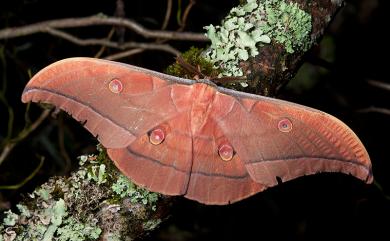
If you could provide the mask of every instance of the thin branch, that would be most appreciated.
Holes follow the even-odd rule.
[[[124,18],[125,18],[126,15],[125,10],[125,4],[123,0],[117,0],[116,3],[116,7],[114,15],[115,17]],[[126,29],[124,29],[126,28],[122,26],[120,27],[116,27],[115,30],[118,40],[118,41],[120,44],[124,42]]]
[[[109,17],[102,15],[94,15],[94,16],[78,18],[69,18],[45,21],[20,27],[7,28],[0,30],[0,39],[6,39],[20,37],[42,32],[48,32],[48,29],[61,28],[71,28],[91,26],[104,25],[123,26],[147,38],[155,38],[176,40],[189,41],[206,41],[210,40],[202,33],[184,32],[157,30],[151,30],[146,28],[132,20],[114,17]]]
[[[3,149],[2,153],[0,155],[0,166],[2,163],[6,158],[14,147],[16,143],[8,143]]]
[[[390,115],[390,109],[378,107],[373,106],[371,107],[370,107],[358,110],[358,112],[363,113],[379,113],[387,115]]]
[[[73,43],[81,46],[94,45],[99,45],[114,48],[123,49],[117,42],[113,42],[105,39],[92,39],[94,38],[88,39],[81,39],[65,32],[51,28],[46,28],[46,32],[52,35],[69,41]]]
[[[101,47],[97,53],[96,53],[94,57],[97,58],[101,57],[104,52],[105,51],[107,47],[105,46],[101,46]],[[115,30],[116,29],[112,28],[109,33],[107,37],[106,36],[106,40],[110,40],[112,37],[115,31]]]
[[[180,55],[180,51],[167,44],[149,43],[130,42],[128,42],[122,45],[124,49],[135,48],[141,48],[145,50],[158,50],[167,52],[172,54],[176,56]]]
[[[115,60],[120,59],[143,52],[145,50],[141,48],[137,48],[135,49],[128,50],[126,51],[120,52],[116,54],[111,55],[104,57],[104,59],[111,60]]]
[[[191,10],[194,5],[195,5],[196,1],[194,0],[190,0],[190,1],[186,7],[182,16],[180,23],[180,29],[179,27],[178,31],[182,31],[185,28],[188,17]]]
[[[165,44],[150,43],[128,42],[121,45],[116,42],[111,41],[104,39],[81,39],[65,32],[59,30],[48,28],[46,31],[54,36],[59,37],[81,46],[94,45],[99,45],[119,49],[124,50],[132,48],[140,48],[146,50],[157,50],[164,51],[170,53],[174,55],[179,55],[180,53],[179,51],[169,45]]]
[[[65,174],[66,174],[70,171],[72,162],[70,157],[67,151],[65,146],[65,142],[64,129],[65,129],[62,116],[60,116],[60,117],[58,120],[58,142],[59,146],[60,154],[65,161],[64,166],[64,168],[62,168],[62,172]]]
[[[16,184],[10,185],[2,185],[0,186],[0,190],[15,190],[21,188],[23,186],[35,176],[41,168],[43,166],[44,162],[44,157],[41,157],[40,159],[40,163],[38,165],[29,176],[28,176],[23,180],[20,182]]]
[[[25,129],[21,131],[18,135],[18,136],[13,139],[10,140],[5,146],[1,154],[0,155],[0,165],[1,165],[8,155],[18,142],[19,142],[24,139],[32,132],[49,116],[50,110],[44,110],[40,116],[29,126]]]
[[[375,80],[367,80],[367,83],[375,87],[377,87],[385,90],[390,91],[390,84]]]
[[[167,28],[169,21],[172,11],[172,0],[167,0],[167,7],[165,16],[163,24],[161,28],[161,30],[165,30]]]

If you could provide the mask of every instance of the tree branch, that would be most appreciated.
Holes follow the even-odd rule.
[[[19,142],[24,139],[40,125],[41,125],[44,120],[49,116],[50,110],[46,110],[41,113],[41,114],[32,124],[20,132],[17,137],[16,137],[8,142],[3,149],[1,154],[0,155],[0,166],[2,163],[6,158],[18,142]]]
[[[358,110],[358,112],[363,113],[379,113],[387,115],[390,115],[390,109],[378,107],[372,106],[370,107]]]
[[[171,14],[172,10],[172,0],[167,0],[167,7],[163,23],[161,29],[164,30],[167,28]]]
[[[368,81],[366,82],[372,86],[388,91],[390,91],[390,84],[388,83],[383,82],[375,80],[367,80]]]
[[[140,53],[141,53],[145,50],[141,48],[135,48],[137,49],[132,49],[125,51],[114,54],[104,57],[104,59],[111,60],[115,60],[123,58]]]
[[[146,50],[159,50],[167,52],[177,56],[180,52],[174,48],[169,45],[165,44],[149,43],[129,42],[122,44],[105,39],[81,39],[65,32],[51,28],[47,28],[47,32],[52,35],[58,37],[62,38],[80,46],[95,45],[99,45],[123,50],[131,48],[138,48]]]
[[[207,37],[202,33],[182,32],[158,30],[150,30],[145,28],[141,25],[131,20],[122,18],[113,17],[109,17],[102,15],[94,15],[94,16],[78,18],[70,18],[54,20],[45,21],[20,27],[7,28],[0,30],[0,39],[7,39],[25,36],[37,33],[44,32],[42,33],[48,32],[48,29],[59,28],[72,28],[92,26],[102,25],[121,26],[125,27],[141,35],[146,38],[155,38],[185,41],[209,41]]]
[[[288,83],[288,82],[295,74],[303,62],[303,58],[305,54],[323,35],[325,29],[343,4],[343,0],[335,1],[317,1],[295,0],[287,1],[291,6],[295,5],[311,16],[311,30],[307,40],[298,44],[307,45],[306,49],[291,51],[287,51],[286,44],[271,38],[271,43],[259,48],[259,52],[256,56],[245,61],[240,62],[243,71],[249,80],[249,87],[246,91],[262,95],[271,96],[275,96],[280,88]],[[279,32],[275,31],[276,27],[272,30],[278,38],[283,40],[294,37],[294,34],[285,32],[301,27],[302,23],[295,20],[296,24],[284,29],[279,29]],[[290,13],[286,12],[286,18],[293,18]],[[297,44],[295,39],[291,44]],[[285,24],[292,24],[288,20]],[[298,35],[304,33],[294,33]]]

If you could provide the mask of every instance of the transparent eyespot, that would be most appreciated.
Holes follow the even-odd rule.
[[[123,90],[123,86],[122,82],[118,79],[114,78],[116,79],[112,79],[109,84],[109,88],[111,92],[116,93],[116,94],[121,92]]]
[[[233,158],[234,154],[234,150],[233,150],[232,146],[231,146],[227,144],[224,144],[219,147],[218,152],[219,155],[223,161],[229,161]]]
[[[285,118],[281,120],[278,123],[278,129],[282,132],[289,132],[291,131],[293,127],[292,123],[289,119]]]
[[[164,141],[165,137],[165,134],[163,130],[159,128],[157,128],[150,132],[149,136],[149,140],[151,144],[155,145],[159,145],[160,144]]]

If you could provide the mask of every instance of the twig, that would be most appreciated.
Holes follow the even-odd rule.
[[[101,57],[104,52],[105,51],[107,47],[105,46],[101,46],[101,47],[97,53],[96,53],[94,57],[97,58]],[[112,37],[115,31],[115,30],[116,29],[112,28],[109,33],[107,37],[105,38],[108,40],[110,40]]]
[[[358,110],[358,112],[363,113],[373,113],[371,112],[379,113],[383,114],[390,115],[390,109],[378,107],[371,106],[371,107],[366,108]]]
[[[164,51],[170,53],[177,56],[180,52],[174,48],[169,45],[165,44],[150,43],[128,42],[121,45],[116,42],[111,41],[104,39],[81,39],[65,32],[59,30],[48,28],[47,32],[55,36],[62,38],[80,46],[95,45],[99,45],[123,50],[131,48],[140,48],[146,50],[157,50]]]
[[[167,0],[167,7],[166,12],[161,30],[165,30],[167,28],[171,14],[172,10],[172,0]]]
[[[179,27],[178,31],[182,31],[185,28],[188,17],[189,14],[193,6],[195,5],[196,1],[194,0],[190,0],[190,1],[186,7],[182,16],[180,23],[180,29]]]
[[[19,142],[24,139],[32,132],[49,116],[50,112],[50,110],[44,110],[40,116],[35,120],[35,122],[30,125],[19,133],[18,136],[13,139],[10,140],[5,146],[1,154],[0,155],[0,165],[1,165],[8,155],[18,142]]]
[[[104,59],[111,60],[115,60],[123,58],[140,53],[144,51],[145,50],[141,48],[137,48],[135,49],[128,50],[126,51],[120,52],[116,54],[111,55],[104,57]]]
[[[176,56],[181,54],[180,53],[180,52],[171,46],[167,44],[149,43],[130,42],[126,43],[123,46],[124,49],[135,48],[141,48],[145,50],[158,50],[167,52],[172,54]]]
[[[42,32],[46,32],[50,29],[59,28],[71,28],[91,26],[104,25],[123,26],[147,38],[155,38],[176,40],[189,41],[206,41],[210,40],[202,33],[182,32],[159,30],[150,30],[145,28],[141,25],[131,20],[122,18],[113,17],[109,17],[102,15],[94,15],[94,16],[78,18],[69,18],[45,21],[20,27],[6,28],[0,31],[0,39],[6,39],[20,37]]]
[[[113,42],[105,39],[92,39],[94,38],[88,39],[81,39],[65,32],[51,28],[46,28],[46,32],[54,36],[64,39],[81,46],[94,45],[99,45],[113,48],[117,48],[121,49],[121,47],[117,42]]]
[[[375,80],[367,80],[367,83],[371,85],[385,90],[390,91],[390,84]]]
[[[66,150],[64,138],[64,128],[63,119],[62,114],[58,120],[58,141],[60,153],[63,158],[65,161],[64,168],[62,168],[62,172],[65,174],[67,174],[70,170],[72,161],[71,160],[67,151]]]
[[[123,0],[117,0],[116,3],[116,7],[114,15],[115,17],[124,18],[125,18],[126,15],[125,10],[125,4]],[[118,38],[118,41],[120,44],[124,42],[125,36],[125,27],[121,26],[122,27],[116,27],[115,30],[116,34]]]
[[[0,190],[13,190],[21,188],[23,186],[29,181],[36,175],[43,165],[44,161],[44,157],[41,157],[40,162],[36,168],[35,168],[31,174],[19,183],[12,185],[2,185],[0,186]]]

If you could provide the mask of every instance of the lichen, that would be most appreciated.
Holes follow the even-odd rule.
[[[5,212],[5,216],[6,215],[4,219],[3,220],[3,224],[6,226],[14,226],[18,220],[19,219],[19,215],[18,215],[14,213],[10,210],[9,210]]]
[[[267,15],[267,23],[264,27],[264,31],[268,33],[272,39],[279,43],[283,45],[288,53],[293,53],[297,50],[302,51],[306,51],[311,44],[310,38],[311,26],[311,15],[300,9],[297,3],[278,1],[279,3],[275,5],[266,6],[265,11]]]
[[[156,210],[156,203],[159,197],[159,194],[152,192],[149,191],[143,188],[141,188],[137,186],[133,183],[126,177],[120,174],[116,182],[112,184],[111,188],[112,188],[113,192],[122,198],[128,197],[132,203],[137,203],[145,205],[147,205],[147,204],[152,206],[152,210]]]
[[[27,217],[27,218],[31,217],[31,213],[27,206],[21,204],[17,204],[16,206],[19,211],[21,216],[23,217]]]
[[[97,240],[104,233],[105,237],[112,237],[112,240],[121,240],[120,237],[127,236],[134,231],[128,228],[128,223],[137,223],[136,227],[144,228],[142,224],[156,215],[157,202],[159,195],[136,186],[118,171],[103,149],[99,148],[99,153],[95,155],[83,155],[79,159],[81,165],[78,171],[72,173],[70,177],[54,177],[27,196],[24,201],[16,205],[17,209],[13,212],[9,210],[5,212],[3,221],[0,225],[0,240],[13,240],[17,241],[26,240],[41,240],[45,241],[54,240],[64,241],[77,240]],[[150,222],[142,232],[148,231],[154,227]]]
[[[87,179],[95,181],[99,185],[106,182],[107,181],[106,176],[106,168],[105,164],[101,164],[97,166],[95,165],[90,167],[92,168],[87,173]]]
[[[229,14],[222,22],[221,26],[216,26],[210,25],[205,27],[207,34],[211,41],[211,45],[209,49],[206,53],[206,57],[214,64],[214,67],[222,69],[221,76],[242,76],[243,72],[239,66],[239,62],[248,60],[249,57],[254,57],[259,54],[259,50],[264,46],[273,42],[281,44],[285,49],[288,54],[298,50],[305,51],[310,45],[311,19],[311,15],[300,9],[297,3],[287,2],[280,0],[264,0],[260,1],[254,0],[248,0],[245,4],[232,8]]]
[[[160,224],[162,220],[160,219],[153,219],[149,220],[144,223],[143,224],[143,228],[146,230],[153,230]]]
[[[98,239],[102,231],[100,228],[94,225],[85,224],[71,217],[64,221],[64,225],[57,230],[57,234],[59,234],[59,236],[58,240],[61,241],[82,241],[87,239],[91,239],[94,240]]]
[[[121,237],[122,238],[120,234],[116,233],[111,233],[111,234],[106,236],[106,240],[109,241],[122,241]]]
[[[36,196],[34,194],[38,195],[40,197],[44,200],[46,201],[50,199],[51,197],[50,193],[51,193],[52,190],[46,189],[49,188],[45,185],[42,186],[42,187],[35,190],[31,196],[32,197]]]

